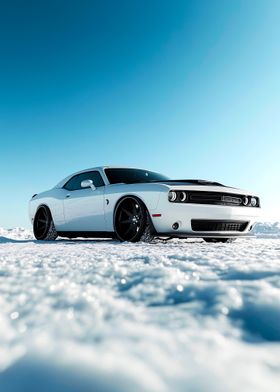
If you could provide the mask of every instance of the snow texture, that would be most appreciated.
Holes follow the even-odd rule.
[[[240,392],[279,391],[280,373],[280,224],[260,224],[253,230],[257,238],[241,239],[231,244],[211,244],[196,240],[173,240],[168,242],[158,241],[152,244],[132,244],[106,240],[59,240],[48,243],[34,241],[32,234],[24,229],[0,230],[0,392],[94,392],[145,392],[190,391],[201,392]]]

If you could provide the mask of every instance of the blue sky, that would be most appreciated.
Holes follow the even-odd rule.
[[[69,1],[60,0],[44,2],[12,0],[0,3],[0,164],[1,170],[0,227],[28,226],[27,204],[31,195],[51,187],[71,172],[98,165],[113,164],[139,166],[165,173],[173,178],[204,178],[251,190],[261,196],[266,215],[280,220],[280,210],[274,196],[279,194],[280,98],[280,4],[277,0],[161,1]]]

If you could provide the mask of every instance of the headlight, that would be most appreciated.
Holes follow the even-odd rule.
[[[179,198],[181,202],[184,202],[186,200],[187,196],[186,192],[180,192],[179,194]]]
[[[244,206],[248,205],[249,201],[248,197],[245,196],[245,198],[244,196],[242,202]]]
[[[255,197],[251,197],[251,198],[250,202],[252,207],[256,207],[257,203],[257,199]]]
[[[177,196],[176,192],[174,191],[170,191],[168,195],[168,199],[170,202],[174,202],[176,200]]]
[[[183,203],[187,201],[188,197],[188,193],[184,191],[180,191],[170,190],[168,194],[168,199],[170,202]]]

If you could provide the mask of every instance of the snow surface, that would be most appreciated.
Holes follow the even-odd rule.
[[[175,240],[150,244],[131,244],[105,240],[60,240],[49,243],[35,242],[31,233],[23,229],[5,230],[0,228],[0,391],[78,392],[206,391],[221,392],[279,391],[280,375],[280,225],[260,224],[255,230],[256,238],[241,239],[231,244],[209,244],[196,240]]]

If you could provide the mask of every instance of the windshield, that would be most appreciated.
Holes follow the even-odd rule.
[[[121,168],[111,168],[109,169],[105,169],[105,172],[110,184],[124,183],[128,184],[139,183],[144,183],[158,181],[165,181],[170,179],[165,176],[158,173],[148,171],[139,169]]]

